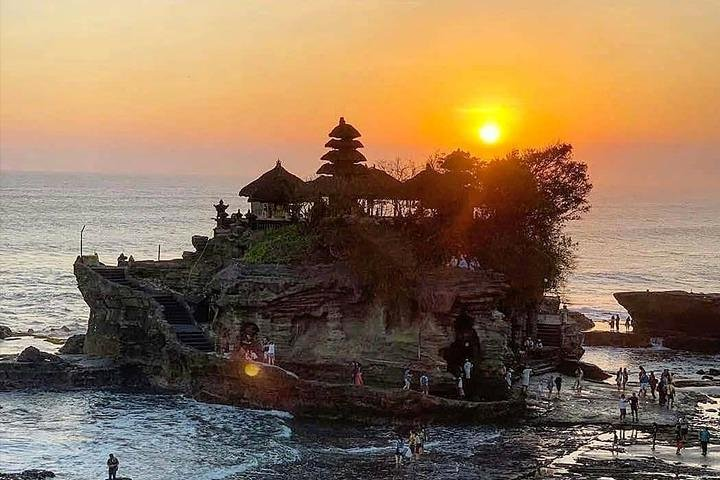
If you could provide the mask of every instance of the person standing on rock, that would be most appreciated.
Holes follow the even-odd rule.
[[[634,391],[630,399],[631,415],[632,419],[635,423],[639,421],[639,410],[638,412],[639,404],[639,400],[636,393]]]
[[[403,464],[403,458],[405,454],[405,446],[402,437],[398,435],[395,444],[396,447],[395,452],[395,463],[397,469]]]
[[[548,398],[552,398],[552,392],[555,387],[555,380],[552,375],[549,375],[546,382],[545,383],[545,388],[547,389],[548,393]]]
[[[628,368],[623,368],[622,375],[622,386],[623,392],[625,389],[629,379],[629,375],[627,369]]]
[[[554,380],[555,385],[557,390],[557,396],[559,399],[562,383],[562,377],[561,375],[557,375]]]
[[[458,396],[460,399],[464,399],[465,395],[463,384],[463,379],[462,375],[458,375],[457,380],[457,390]]]
[[[701,445],[702,455],[707,456],[708,445],[710,440],[710,434],[706,426],[699,431],[698,436]]]
[[[621,389],[622,383],[622,370],[623,369],[619,368],[616,374],[616,382],[618,391],[622,390]]]
[[[668,383],[667,388],[667,407],[669,411],[674,406],[675,394],[675,387],[672,383]]]
[[[578,365],[578,366],[575,371],[575,372],[576,379],[572,389],[579,391],[582,389],[582,382],[584,375],[582,368]]]
[[[676,455],[681,455],[681,451],[684,447],[684,440],[681,429],[681,425],[679,421],[676,426],[675,432],[676,446]]]
[[[626,417],[627,403],[627,401],[625,397],[625,394],[621,394],[620,398],[618,402],[618,406],[620,413],[620,418],[621,422],[624,422]]]
[[[408,390],[411,388],[412,374],[410,370],[411,369],[406,369],[403,378],[404,384],[402,389],[404,390]]]
[[[275,365],[275,345],[273,341],[269,341],[266,345],[267,351],[266,350],[267,359],[267,363],[271,365]]]
[[[652,443],[652,449],[654,452],[655,448],[658,431],[658,426],[656,422],[653,422],[652,427],[651,433]]]
[[[526,394],[529,387],[530,381],[530,377],[532,373],[532,369],[527,366],[523,369],[521,377],[521,383],[522,391]]]
[[[658,385],[658,380],[655,376],[653,371],[651,371],[649,377],[648,381],[650,388],[651,394],[653,399],[653,401],[656,397],[655,393]]]
[[[429,393],[429,378],[427,374],[423,373],[420,378],[419,381],[421,389],[423,395],[428,395]]]
[[[507,368],[504,375],[505,382],[507,385],[508,389],[512,389],[512,377],[513,371],[511,368]]]
[[[107,461],[108,473],[108,480],[115,480],[116,478],[117,471],[119,467],[119,461],[111,452]]]
[[[463,365],[463,370],[465,377],[468,381],[471,377],[471,373],[474,367],[475,366],[471,363],[469,359],[466,359]]]

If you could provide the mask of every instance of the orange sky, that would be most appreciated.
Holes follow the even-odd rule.
[[[0,81],[0,168],[7,170],[45,170],[147,173],[228,173],[252,176],[271,167],[278,156],[295,173],[307,178],[319,165],[327,133],[342,114],[362,132],[369,162],[398,155],[421,162],[431,152],[460,147],[481,155],[561,140],[575,144],[578,158],[589,161],[594,182],[600,186],[643,187],[696,191],[720,187],[720,0],[552,1],[302,1],[62,1],[2,0],[1,4]],[[478,142],[477,129],[485,120],[497,120],[503,131],[503,142],[492,151]]]

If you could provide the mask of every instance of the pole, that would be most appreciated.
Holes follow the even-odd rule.
[[[80,254],[81,260],[82,262],[83,252],[83,233],[86,226],[87,225],[83,225],[83,226],[80,233]]]
[[[160,244],[158,244],[158,251],[157,260],[160,261]]]

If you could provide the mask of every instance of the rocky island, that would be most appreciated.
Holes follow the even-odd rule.
[[[228,213],[228,204],[221,200],[216,204],[213,236],[192,236],[193,250],[174,260],[138,261],[121,253],[116,265],[103,264],[96,255],[79,256],[73,266],[79,289],[91,312],[86,336],[72,341],[65,351],[82,352],[78,360],[62,354],[58,362],[39,360],[44,369],[66,372],[53,378],[81,378],[83,369],[96,368],[95,383],[184,392],[206,401],[287,410],[297,415],[385,422],[446,421],[487,421],[518,413],[525,402],[508,388],[504,372],[533,366],[536,373],[551,371],[582,356],[582,329],[547,291],[560,281],[569,253],[559,233],[563,222],[587,209],[584,196],[589,189],[585,166],[571,159],[569,146],[561,145],[486,164],[459,150],[403,181],[376,167],[366,167],[358,131],[342,119],[329,135],[318,178],[307,183],[284,169],[280,163],[239,191],[250,202],[250,211]],[[416,385],[420,376],[431,378],[428,396],[415,389],[401,390],[404,376]],[[521,209],[507,209],[507,196],[528,194],[534,192]],[[3,387],[20,385],[22,376],[4,367]],[[512,244],[527,251],[523,259],[507,250]],[[506,180],[509,172],[527,183],[512,186]],[[273,344],[273,361],[266,359],[268,344]],[[557,169],[568,171],[558,186]],[[517,221],[526,222],[527,229],[518,232]],[[67,380],[74,387],[80,380]]]

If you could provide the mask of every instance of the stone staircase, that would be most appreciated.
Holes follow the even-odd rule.
[[[136,287],[130,283],[126,276],[124,267],[101,267],[99,268],[92,268],[95,272],[107,280],[116,284],[126,286],[135,290],[141,291],[150,296],[162,307],[164,318],[173,329],[178,340],[187,346],[203,352],[214,352],[214,346],[208,339],[204,333],[197,325],[185,307],[170,294],[153,294]]]
[[[558,358],[553,356],[554,357],[549,357],[533,359],[529,360],[528,363],[529,366],[532,370],[532,376],[538,376],[555,371],[556,371],[559,364]]]
[[[542,340],[543,346],[548,347],[560,348],[562,343],[562,329],[561,325],[543,324],[537,324],[537,337]]]

